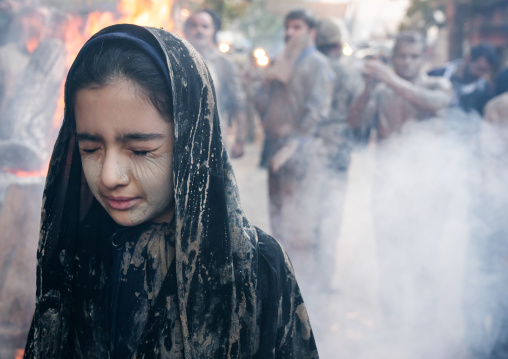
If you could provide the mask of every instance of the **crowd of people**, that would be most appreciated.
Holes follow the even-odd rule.
[[[329,19],[317,19],[307,10],[293,10],[284,17],[284,48],[261,76],[261,84],[250,98],[259,114],[264,132],[264,142],[260,162],[268,171],[269,212],[272,233],[288,250],[304,293],[334,291],[331,281],[335,266],[335,249],[338,242],[352,150],[367,143],[372,143],[381,148],[393,138],[401,135],[410,124],[436,119],[442,120],[483,118],[486,123],[503,126],[508,109],[506,78],[508,69],[497,71],[501,61],[496,49],[487,43],[474,44],[466,56],[434,69],[425,70],[427,49],[424,37],[415,32],[403,31],[395,37],[391,58],[373,57],[363,59],[361,66],[342,58],[342,40],[339,26]],[[387,328],[404,327],[404,277],[421,278],[431,284],[424,291],[419,284],[413,284],[408,296],[420,296],[416,326],[430,332],[436,321],[439,271],[435,262],[427,259],[436,257],[447,220],[445,216],[421,233],[404,233],[404,238],[393,230],[393,214],[386,211],[387,192],[396,197],[398,191],[390,189],[393,185],[378,171],[372,204],[380,283],[387,287],[379,292],[379,301]],[[471,304],[464,303],[468,325],[475,334],[482,321],[505,304],[483,311],[483,317],[473,319]],[[502,338],[476,357],[500,358],[506,351]],[[428,210],[441,206],[447,208],[447,194],[433,200]],[[408,217],[409,227],[426,222],[419,213]],[[237,83],[229,77],[218,78],[221,88],[222,82]],[[199,47],[194,35],[186,33],[192,44]],[[190,17],[188,21],[193,24],[202,13]],[[214,26],[213,16],[208,14],[210,26]],[[400,211],[411,213],[411,209],[400,207]],[[238,98],[238,93],[230,93],[229,98]],[[393,293],[398,293],[399,300],[393,300]]]

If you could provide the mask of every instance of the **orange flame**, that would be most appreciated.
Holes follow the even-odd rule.
[[[49,165],[49,161],[43,169],[39,170],[31,171],[26,171],[15,169],[6,169],[5,172],[10,173],[16,175],[16,177],[21,178],[37,178],[46,177],[48,172]]]
[[[65,27],[65,41],[68,54],[68,65],[72,63],[83,44],[94,34],[103,28],[114,24],[125,23],[130,23],[142,26],[161,27],[171,31],[175,25],[171,17],[171,11],[173,4],[173,0],[121,0],[118,6],[118,13],[106,12],[93,12],[89,14],[86,20],[78,17],[72,17],[67,23]]]
[[[15,355],[15,359],[23,359],[24,354],[24,350],[22,349],[17,349]]]
[[[171,17],[172,0],[121,0],[118,6],[118,13],[116,14],[109,12],[91,12],[85,22],[80,18],[72,18],[68,23],[66,27],[66,43],[68,51],[71,55],[70,60],[73,61],[79,50],[89,37],[103,28],[114,24],[123,23],[130,23],[142,26],[161,27],[171,31],[175,25]]]

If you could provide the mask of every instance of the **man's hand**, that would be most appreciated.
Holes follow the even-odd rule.
[[[271,161],[271,168],[274,173],[278,172],[296,152],[298,145],[297,141],[292,141],[287,144],[277,151],[274,155]]]
[[[380,81],[385,83],[388,85],[393,85],[397,81],[398,77],[392,69],[381,61],[372,59],[374,60],[369,60],[365,63],[363,71],[366,74],[375,78]]]

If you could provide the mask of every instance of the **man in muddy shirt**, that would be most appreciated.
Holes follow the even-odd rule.
[[[378,60],[368,60],[365,65],[366,89],[350,110],[348,121],[358,134],[367,137],[371,128],[376,130],[378,142],[383,145],[377,147],[372,193],[372,209],[379,279],[378,298],[383,315],[381,325],[388,341],[401,345],[399,328],[409,328],[405,337],[414,340],[422,333],[431,333],[431,325],[436,322],[439,282],[437,260],[447,218],[446,195],[441,186],[435,186],[431,180],[428,187],[415,185],[422,176],[418,176],[418,170],[427,168],[422,160],[432,155],[424,146],[415,150],[411,143],[401,139],[411,139],[409,130],[407,137],[403,135],[404,126],[417,121],[422,121],[437,117],[439,111],[448,107],[452,99],[451,84],[444,78],[430,78],[421,73],[424,49],[423,39],[415,33],[402,33],[397,37],[392,56],[394,70]],[[409,168],[414,169],[415,177],[408,176]],[[380,81],[371,92],[373,79]],[[421,196],[422,191],[427,191],[424,202]]]
[[[359,97],[364,87],[364,82],[359,68],[352,63],[346,61],[342,56],[342,40],[341,31],[338,25],[332,19],[322,19],[319,23],[316,38],[316,43],[317,49],[327,57],[335,74],[335,79],[331,110],[328,120],[323,123],[319,126],[319,136],[323,138],[329,159],[329,166],[339,173],[347,170],[350,161],[349,128],[348,130],[347,118],[350,106]]]
[[[367,78],[364,92],[351,107],[348,119],[349,124],[360,136],[366,136],[372,128],[377,129],[377,136],[379,140],[384,140],[394,133],[400,132],[406,122],[424,120],[437,116],[439,111],[448,107],[452,99],[452,88],[450,82],[444,78],[430,77],[421,72],[424,61],[424,42],[422,37],[415,33],[406,32],[401,34],[397,37],[392,56],[393,70],[381,61],[375,59],[369,60],[365,63],[364,72]]]
[[[208,10],[200,10],[189,17],[186,22],[184,27],[185,37],[198,51],[204,59],[213,79],[217,97],[222,136],[224,142],[229,152],[233,158],[242,156],[244,152],[244,142],[245,108],[245,95],[240,80],[236,65],[219,51],[217,47],[216,38],[217,33],[220,29],[221,23],[219,16],[214,11]],[[233,146],[229,145],[227,136],[227,132],[229,121],[236,124],[236,130]]]
[[[269,169],[269,192],[271,221],[273,234],[279,238],[290,254],[300,282],[307,283],[312,278],[317,258],[316,250],[319,245],[319,197],[323,164],[323,154],[319,153],[318,126],[328,118],[330,109],[334,75],[326,58],[315,49],[316,19],[306,10],[293,10],[285,16],[285,38],[286,46],[273,65],[264,75],[264,87],[257,100],[257,107],[260,112],[265,132],[265,146],[262,160]]]
[[[321,271],[315,278],[321,282],[321,290],[332,289],[331,275],[335,267],[335,248],[337,247],[343,214],[347,184],[348,171],[353,145],[347,120],[349,108],[353,102],[363,92],[364,82],[360,69],[353,63],[342,57],[343,50],[341,29],[332,19],[321,19],[318,24],[316,38],[316,47],[328,60],[335,74],[330,115],[326,120],[318,125],[318,137],[320,141],[320,147],[324,162],[322,172],[321,192],[318,196],[320,204],[319,208],[321,212],[319,220],[320,266]]]

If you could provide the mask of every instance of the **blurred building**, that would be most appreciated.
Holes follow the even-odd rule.
[[[476,44],[482,42],[488,42],[497,48],[504,59],[508,59],[508,0],[489,0],[482,2],[478,2],[477,11],[473,12],[471,19],[466,26],[465,30],[465,34],[470,44]]]

